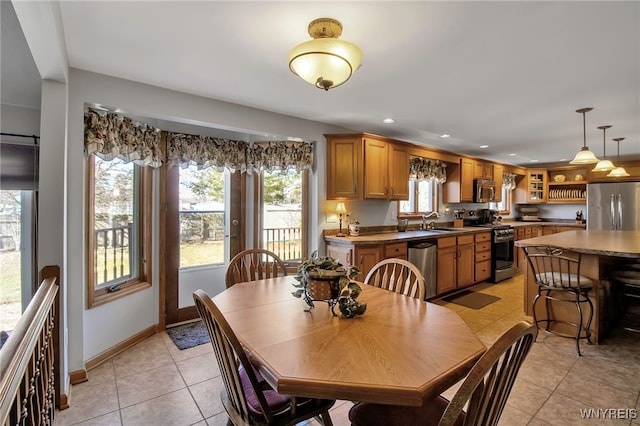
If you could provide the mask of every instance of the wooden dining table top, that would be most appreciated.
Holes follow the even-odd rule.
[[[454,310],[361,283],[363,290],[358,300],[368,304],[364,315],[353,318],[332,315],[327,303],[315,302],[315,309],[305,312],[306,305],[303,300],[292,296],[294,277],[287,276],[237,284],[217,295],[213,299],[245,348],[255,366],[274,389],[283,394],[317,398],[336,399],[409,406],[420,406],[452,386],[465,376],[486,348]]]

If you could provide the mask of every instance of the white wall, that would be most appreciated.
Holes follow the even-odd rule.
[[[0,104],[0,121],[2,132],[11,133],[40,136],[40,109],[29,108],[4,104]],[[34,140],[19,138],[21,139],[12,138],[3,136],[1,139],[24,143],[32,143]]]
[[[325,199],[325,169],[326,147],[323,134],[344,132],[349,130],[291,117],[191,95],[75,69],[70,69],[69,80],[68,148],[67,159],[69,166],[67,179],[68,191],[68,223],[73,225],[77,232],[70,233],[68,244],[69,262],[68,266],[70,335],[85,338],[70,341],[70,371],[83,368],[84,362],[141,331],[158,323],[159,314],[157,273],[151,288],[93,309],[86,309],[85,233],[85,164],[83,152],[83,116],[85,103],[106,105],[137,116],[256,134],[270,134],[294,136],[309,141],[316,141],[314,169],[310,180],[311,192],[310,218],[311,222],[311,246],[323,246],[322,235],[325,220],[320,221],[319,210],[323,208]],[[193,279],[201,283],[207,283],[207,275],[193,273]],[[156,222],[154,229],[159,229]]]

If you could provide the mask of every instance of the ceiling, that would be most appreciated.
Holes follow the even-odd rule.
[[[512,164],[568,162],[583,144],[582,116],[574,111],[582,106],[595,108],[586,115],[587,145],[600,157],[603,149],[603,134],[596,126],[610,124],[606,142],[609,159],[616,154],[615,136],[628,138],[620,144],[620,155],[640,158],[640,2],[495,2],[463,1],[439,2],[421,1],[403,2],[199,1],[195,2],[161,1],[61,1],[60,6],[69,66],[194,94],[407,141]],[[342,39],[358,44],[363,52],[362,66],[345,85],[326,92],[315,88],[288,71],[288,53],[293,46],[308,40],[307,24],[318,17],[333,17],[344,24]],[[5,82],[4,20],[3,16],[3,87]],[[389,126],[381,122],[387,116],[397,121]],[[444,133],[452,135],[446,140],[439,136]]]

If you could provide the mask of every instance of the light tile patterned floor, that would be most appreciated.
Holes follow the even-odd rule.
[[[89,372],[89,381],[72,387],[69,409],[57,413],[55,425],[130,425],[139,426],[154,425],[201,426],[226,425],[227,418],[219,398],[221,382],[215,359],[209,344],[182,351],[178,350],[165,333],[158,333]],[[571,425],[575,424],[640,426],[640,419],[630,419],[640,408],[640,335],[618,330],[598,346],[584,344],[584,356],[575,356],[573,340],[541,334],[522,368],[500,422],[504,426],[531,425]],[[521,276],[496,284],[478,284],[473,290],[498,296],[499,300],[479,310],[474,310],[450,303],[438,302],[457,311],[485,344],[489,345],[516,321],[528,318],[523,315],[523,281]],[[331,412],[333,423],[338,426],[349,424],[347,417],[351,402],[338,401]],[[616,409],[617,419],[598,419],[586,420],[581,417],[581,409]],[[455,387],[444,395],[453,394]]]

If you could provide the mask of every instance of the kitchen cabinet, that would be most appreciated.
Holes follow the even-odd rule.
[[[494,180],[494,168],[493,170],[494,165],[490,162],[474,160],[474,179],[481,179]]]
[[[548,192],[547,201],[550,203],[582,203],[586,202],[586,178],[587,170],[584,168],[578,168],[574,167],[563,167],[548,169]]]
[[[542,236],[544,227],[540,225],[527,225],[516,227],[515,232],[515,240],[529,239],[535,237]],[[514,247],[514,268],[519,271],[524,269],[527,261],[526,256],[523,249],[518,247]]]
[[[495,183],[496,192],[495,197],[495,202],[499,204],[502,200],[502,194],[503,178],[504,166],[497,164],[492,164],[493,175],[493,179]]]
[[[327,136],[327,164],[326,168],[327,178],[327,199],[344,199],[351,200],[362,199],[363,183],[363,168],[364,164],[362,142],[362,135],[335,135],[332,137]]]
[[[358,267],[360,273],[355,279],[363,282],[372,267],[383,259],[392,258],[396,258],[407,259],[407,242],[398,242],[383,244],[368,245],[346,244],[338,244],[327,242],[326,249],[327,255],[336,259],[345,265],[352,265]]]
[[[525,177],[520,182],[517,186],[515,192],[514,202],[519,203],[543,203],[547,201],[547,173],[546,169],[527,169]]]
[[[474,249],[475,275],[475,283],[488,280],[491,276],[491,232],[484,233],[475,234],[474,239],[475,245]]]
[[[327,142],[327,199],[345,199],[349,200],[364,199],[380,199],[397,200],[408,199],[409,185],[409,153],[407,144],[396,143],[381,137],[365,134],[347,135],[337,134],[335,135],[325,135]]]
[[[447,180],[443,186],[443,202],[448,203],[473,202],[474,184],[474,180],[476,161],[469,158],[461,158],[459,164],[454,164],[447,167]]]
[[[475,277],[474,240],[473,234],[464,236],[439,238],[437,241],[437,262],[436,285],[437,294],[441,294],[473,284]]]

